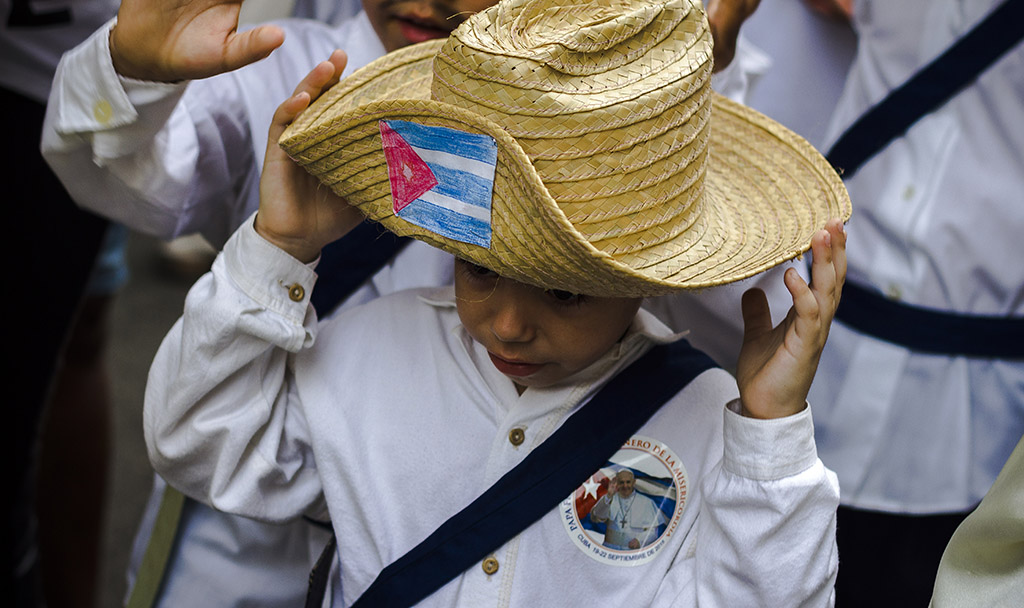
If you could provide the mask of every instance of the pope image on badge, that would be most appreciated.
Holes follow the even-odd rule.
[[[687,476],[683,465],[671,450],[662,443],[646,437],[634,436],[600,469],[588,478],[563,504],[563,521],[570,536],[583,551],[595,559],[619,565],[637,565],[654,557],[674,530],[682,515],[687,495]]]

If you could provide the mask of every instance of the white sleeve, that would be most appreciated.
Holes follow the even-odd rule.
[[[835,536],[839,489],[835,475],[817,459],[810,408],[787,418],[768,420],[747,418],[726,407],[724,426],[724,458],[702,481],[703,502],[697,524],[694,562],[696,606],[831,606],[838,564]],[[673,601],[661,594],[659,605],[693,605],[693,590],[677,589]]]
[[[229,74],[189,83],[172,84],[137,81],[120,77],[113,68],[109,50],[109,34],[113,19],[79,46],[67,52],[59,64],[52,87],[41,142],[42,153],[74,199],[85,208],[139,230],[165,239],[199,230],[218,247],[251,210],[244,209],[250,191],[258,182],[258,168],[254,160],[247,109]]]
[[[161,344],[150,371],[144,406],[144,431],[151,462],[158,473],[179,490],[220,510],[272,521],[283,521],[315,507],[323,491],[313,461],[308,430],[289,370],[291,355],[313,343],[317,320],[309,302],[316,276],[313,270],[259,237],[248,220],[228,242],[212,269],[188,293],[184,314]]]

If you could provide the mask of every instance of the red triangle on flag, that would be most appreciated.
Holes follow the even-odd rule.
[[[422,160],[401,135],[394,131],[384,120],[379,122],[379,127],[382,138],[382,145],[388,167],[388,172],[393,200],[393,209],[396,214],[414,200],[438,184],[438,181],[426,162]]]

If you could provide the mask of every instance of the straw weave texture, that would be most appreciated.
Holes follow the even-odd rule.
[[[710,88],[711,38],[700,0],[615,0],[593,1],[511,0],[471,17],[446,41],[429,42],[392,53],[358,71],[318,99],[284,134],[280,143],[294,159],[371,218],[398,234],[410,235],[514,279],[539,286],[595,295],[632,297],[659,295],[680,289],[709,287],[748,277],[807,251],[811,235],[831,217],[848,218],[851,208],[843,185],[831,167],[806,141],[766,117],[714,94]],[[489,248],[449,240],[395,216],[378,124],[386,118],[489,135],[498,143],[498,155],[491,214],[492,239]]]

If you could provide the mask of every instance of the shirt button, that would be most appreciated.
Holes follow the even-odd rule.
[[[523,429],[519,428],[513,428],[509,433],[509,440],[512,445],[517,446],[521,445],[525,439],[525,433]]]
[[[890,284],[885,291],[886,296],[892,300],[900,300],[902,296],[902,291],[898,285],[894,284]]]
[[[499,567],[499,563],[497,559],[492,556],[487,558],[483,560],[482,564],[482,568],[486,575],[493,575],[498,571]]]
[[[111,104],[106,100],[98,100],[93,107],[93,113],[94,119],[102,125],[106,125],[111,119],[113,115],[113,110]]]
[[[288,287],[290,299],[295,302],[299,302],[303,301],[305,294],[304,288],[299,284],[296,283]]]
[[[913,185],[907,185],[903,191],[902,196],[905,201],[909,201],[912,200],[916,192],[916,191]]]

